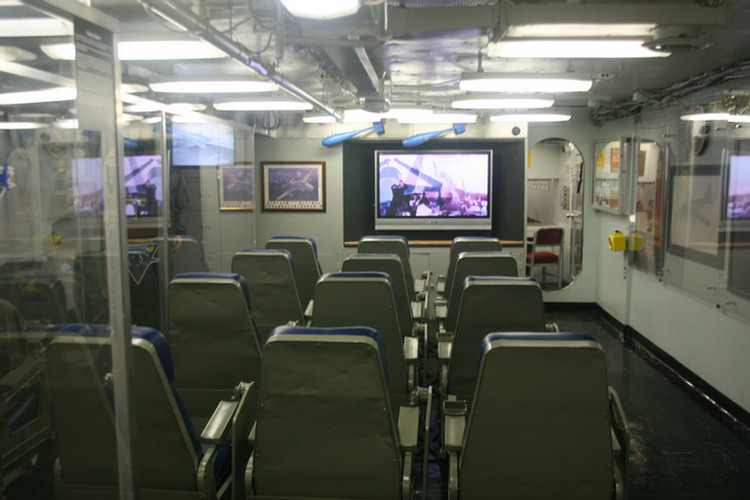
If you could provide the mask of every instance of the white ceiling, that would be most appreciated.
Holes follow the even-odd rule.
[[[562,74],[578,78],[591,78],[595,82],[589,92],[554,96],[556,109],[602,106],[607,109],[629,110],[643,102],[669,99],[671,86],[692,78],[695,86],[720,70],[727,79],[746,75],[746,60],[750,59],[750,2],[737,0],[698,0],[642,1],[572,0],[560,2],[472,0],[387,0],[387,5],[363,6],[356,15],[332,21],[312,21],[294,18],[273,0],[90,0],[91,6],[119,20],[122,40],[190,36],[230,46],[236,57],[205,61],[159,62],[131,61],[122,63],[124,82],[146,83],[162,75],[201,75],[244,74],[258,76],[248,65],[248,60],[261,64],[283,86],[327,112],[366,107],[375,111],[392,107],[417,106],[441,110],[450,109],[452,98],[462,93],[457,87],[462,73],[479,71],[509,74]],[[674,53],[668,57],[651,59],[516,59],[488,57],[487,48],[490,42],[504,37],[509,26],[532,22],[600,22],[616,20],[654,22],[662,26],[681,26],[677,33],[695,29],[695,35],[685,35],[706,48]],[[38,49],[38,39],[0,38],[0,45],[26,49],[38,58],[21,64],[51,72],[59,71],[60,63],[46,59]],[[144,5],[166,12],[178,12],[193,23],[191,36],[180,32],[148,10]],[[216,95],[144,95],[157,100],[212,102]],[[21,78],[0,72],[0,84],[4,90],[26,85]],[[2,7],[1,17],[27,16],[26,7]]]

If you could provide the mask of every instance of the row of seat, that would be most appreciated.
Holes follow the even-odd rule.
[[[387,383],[388,361],[380,334],[368,327],[321,328],[286,326],[274,329],[266,344],[258,384],[239,384],[232,398],[220,404],[201,436],[205,446],[200,446],[180,405],[180,391],[173,390],[169,347],[163,337],[152,329],[134,329],[132,340],[138,437],[134,464],[141,498],[369,498],[374,499],[413,498],[415,457],[419,449],[419,408],[392,405]],[[449,464],[449,498],[623,498],[628,446],[627,425],[616,395],[607,385],[606,362],[602,348],[592,336],[577,333],[513,332],[486,335],[478,362],[470,410],[456,398],[445,399],[441,442]],[[48,355],[58,452],[56,483],[59,498],[117,498],[115,431],[111,392],[111,356],[109,338],[94,326],[71,326],[51,343]]]

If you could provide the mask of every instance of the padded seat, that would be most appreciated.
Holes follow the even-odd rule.
[[[542,267],[542,287],[546,283],[547,265],[554,264],[557,268],[558,288],[562,288],[563,239],[564,230],[560,227],[554,226],[549,227],[539,227],[534,230],[534,234],[526,255],[526,268],[529,276],[533,276],[536,267]],[[547,250],[540,250],[539,247],[543,247],[557,250],[554,252]]]
[[[230,273],[185,273],[175,277],[168,288],[168,308],[169,314],[167,338],[171,348],[176,378],[175,385],[180,392],[188,412],[199,427],[203,426],[220,400],[229,397],[237,384],[242,381],[248,382],[258,380],[262,346],[251,313],[249,294],[246,281],[241,275]]]
[[[416,291],[422,292],[425,291],[428,284],[429,274],[422,276],[419,280],[415,280],[411,267],[409,243],[406,237],[399,235],[369,235],[361,238],[358,242],[357,253],[393,253],[398,255],[402,262],[410,301],[417,300]]]
[[[448,300],[436,301],[436,316],[444,319],[443,329],[450,331],[454,329],[461,299],[460,295],[463,288],[465,278],[469,276],[501,276],[514,277],[518,276],[518,270],[515,258],[508,252],[491,251],[487,252],[475,251],[477,252],[461,252],[456,259],[456,266]]]
[[[232,272],[240,274],[245,278],[253,308],[252,314],[256,324],[261,343],[265,342],[273,328],[290,323],[304,325],[304,317],[300,302],[295,280],[294,264],[291,253],[287,250],[279,249],[261,249],[259,250],[243,250],[236,253],[232,259]]]
[[[448,268],[445,276],[439,276],[437,282],[437,291],[441,298],[448,299],[452,289],[456,263],[458,257],[460,253],[470,251],[502,251],[503,249],[500,240],[494,237],[476,236],[458,236],[453,239],[450,247]]]
[[[412,475],[419,427],[419,407],[392,408],[386,382],[387,372],[383,341],[375,330],[366,327],[316,328],[286,326],[275,329],[266,344],[259,388],[259,409],[254,439],[254,457],[248,464],[246,475],[247,498],[278,499],[410,499],[413,493]]]
[[[394,294],[389,276],[381,272],[339,272],[324,274],[315,287],[314,306],[311,327],[340,327],[363,326],[375,329],[382,338],[388,363],[387,379],[390,393],[400,396],[408,396],[416,382],[416,362],[418,355],[418,338],[406,337],[402,334],[396,310]],[[405,342],[410,345],[410,367],[405,358]]]
[[[314,239],[306,237],[282,236],[272,237],[265,245],[265,249],[284,249],[290,251],[295,267],[295,276],[300,303],[304,311],[313,297],[315,285],[322,273],[318,258],[317,247]]]
[[[601,345],[590,334],[510,332],[489,334],[483,341],[472,408],[468,414],[461,415],[456,401],[446,401],[444,445],[449,456],[450,482],[449,497],[465,500],[481,498],[547,499],[603,499],[624,497],[625,475],[629,438],[627,424],[616,394],[607,384],[606,359]]]
[[[470,276],[465,279],[457,314],[456,325],[451,335],[438,334],[438,351],[440,359],[442,393],[455,395],[470,400],[474,390],[481,345],[486,335],[492,332],[517,331],[546,332],[544,304],[542,290],[537,281],[526,277]]]
[[[174,378],[169,348],[162,334],[152,328],[134,327],[132,332],[133,392],[136,418],[134,431],[137,441],[133,458],[141,499],[206,499],[229,498],[231,481],[237,474],[232,469],[232,456],[244,464],[249,450],[236,438],[249,432],[254,401],[251,385],[240,385],[231,393],[232,399],[219,407],[212,422],[226,425],[204,430],[202,442],[172,385]],[[63,500],[72,499],[119,499],[117,443],[111,378],[112,356],[108,327],[89,328],[85,325],[71,325],[59,334],[48,347],[47,358],[53,407],[52,411],[58,456],[55,471],[56,498]]]
[[[169,235],[166,239],[162,237],[157,237],[152,240],[159,244],[159,255],[163,259],[165,255],[168,259],[168,275],[170,280],[179,274],[191,272],[208,272],[209,268],[205,260],[201,242],[197,239],[191,236],[177,235]]]

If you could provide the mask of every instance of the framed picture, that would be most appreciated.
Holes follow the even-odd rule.
[[[219,189],[219,206],[220,210],[250,210],[254,209],[254,166],[250,164],[248,165],[242,165],[222,166],[218,167]]]
[[[263,204],[263,210],[325,211],[325,162],[266,162],[262,164]]]
[[[724,209],[723,196],[724,179],[722,174],[723,170],[720,166],[677,166],[670,169],[670,225],[667,251],[715,267],[721,267],[723,262],[723,233],[721,229]]]

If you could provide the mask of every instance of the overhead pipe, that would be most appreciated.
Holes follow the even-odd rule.
[[[311,104],[320,111],[333,117],[338,121],[342,120],[342,115],[293,83],[287,80],[274,69],[259,59],[253,56],[247,48],[240,44],[233,41],[214,28],[208,23],[198,18],[191,13],[183,11],[180,6],[174,4],[172,0],[138,0],[145,8],[159,15],[169,21],[182,27],[251,69],[261,76],[275,83],[292,96],[297,97]]]

